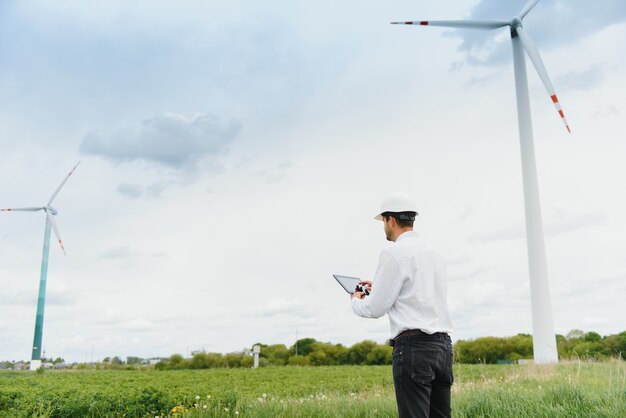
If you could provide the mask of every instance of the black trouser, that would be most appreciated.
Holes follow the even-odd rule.
[[[433,417],[451,417],[450,398],[450,391],[453,380],[452,365],[453,355],[450,337],[444,333],[438,333],[431,335],[424,335],[400,336],[395,339],[393,354],[393,375],[398,410],[400,418]]]

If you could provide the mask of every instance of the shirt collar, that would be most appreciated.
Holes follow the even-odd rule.
[[[408,231],[401,234],[401,235],[397,237],[396,242],[402,239],[412,237],[416,237],[418,236],[416,232],[414,231]]]

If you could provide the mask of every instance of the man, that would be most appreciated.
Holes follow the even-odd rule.
[[[371,293],[356,292],[350,296],[353,311],[361,317],[376,318],[389,314],[393,351],[393,376],[399,417],[451,417],[450,391],[453,380],[452,371],[452,345],[448,334],[452,329],[447,307],[446,275],[444,261],[412,230],[417,211],[415,203],[407,194],[398,193],[390,196],[384,200],[375,219],[383,221],[386,238],[395,244],[381,252],[378,267],[373,280],[360,282]]]

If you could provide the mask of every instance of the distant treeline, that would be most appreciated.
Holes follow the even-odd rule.
[[[348,365],[379,365],[392,364],[392,347],[386,344],[381,344],[368,340],[357,343],[349,347],[318,341],[313,338],[299,339],[291,348],[281,344],[267,345],[261,344],[259,366]],[[515,362],[521,359],[532,359],[532,336],[527,334],[519,334],[511,337],[484,337],[471,340],[460,340],[454,345],[455,361],[462,363],[483,363],[494,364],[500,362]],[[566,335],[557,335],[558,354],[561,359],[599,360],[612,357],[626,357],[626,331],[615,335],[603,336],[595,332],[584,332],[580,330],[573,330]],[[155,365],[158,370],[253,367],[253,357],[248,353],[231,353],[225,354],[200,351],[192,354],[191,358],[185,358],[179,354],[175,354]]]
[[[519,334],[512,337],[484,337],[466,341],[462,340],[457,341],[455,345],[455,361],[472,364],[481,363],[493,364],[499,362],[515,362],[521,359],[533,359],[532,336],[528,334]],[[585,332],[581,330],[572,330],[566,336],[556,335],[559,359],[572,359],[597,360],[613,357],[626,357],[626,331],[604,337],[595,332]]]
[[[368,340],[357,343],[349,347],[338,344],[324,343],[311,338],[304,338],[299,340],[289,348],[283,344],[268,345],[260,344],[259,367],[270,366],[341,365],[347,364],[358,365],[374,365],[391,364],[392,352],[392,347]],[[253,357],[246,353],[235,353],[223,354],[200,351],[193,353],[191,358],[185,359],[179,354],[172,355],[168,360],[158,363],[155,367],[160,370],[181,369],[198,369],[228,367],[253,367]]]

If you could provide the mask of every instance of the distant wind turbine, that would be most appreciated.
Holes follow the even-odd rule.
[[[540,364],[558,363],[558,359],[551,303],[540,202],[533,141],[533,135],[524,50],[527,53],[546,89],[567,130],[571,132],[553,86],[537,49],[523,28],[522,21],[539,0],[529,0],[518,16],[513,17],[510,21],[500,20],[464,20],[392,22],[392,24],[398,24],[470,29],[481,29],[490,30],[508,26],[511,32],[517,101],[518,121],[521,150],[526,226],[530,280],[533,330],[533,347],[535,363]]]
[[[10,208],[0,209],[0,211],[17,211],[34,212],[43,210],[46,215],[43,252],[36,317],[34,337],[30,367],[31,370],[37,370],[41,365],[42,340],[43,328],[43,320],[45,304],[45,300],[47,273],[50,235],[51,227],[65,255],[65,251],[59,231],[54,218],[58,213],[51,205],[69,178],[80,163],[79,161],[65,178],[54,192],[46,205],[42,207]]]

